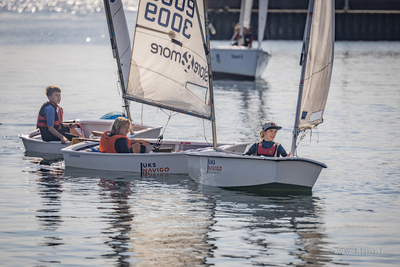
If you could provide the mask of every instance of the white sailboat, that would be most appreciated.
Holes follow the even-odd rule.
[[[248,156],[220,151],[213,151],[189,153],[188,163],[189,176],[200,184],[220,187],[246,189],[250,190],[257,189],[262,190],[271,188],[311,190],[325,164],[317,161],[296,156],[296,140],[300,131],[312,128],[323,122],[323,115],[330,85],[331,75],[333,65],[334,43],[334,0],[310,0],[303,44],[302,59],[302,66],[292,143],[291,156],[285,158],[254,156]]]
[[[38,128],[26,134],[19,135],[23,142],[26,152],[31,155],[38,154],[52,154],[62,156],[61,148],[62,149],[71,145],[71,142],[69,141],[63,144],[59,141],[43,141],[40,132]],[[82,126],[80,130],[84,137],[90,139],[97,138],[92,136],[92,131],[103,132],[109,130],[114,120],[105,119],[101,119],[83,120],[78,119],[70,122],[76,122],[81,124]],[[160,132],[162,127],[155,127],[146,125],[138,124],[134,124],[133,127],[134,133],[129,137],[142,138],[157,138]]]
[[[264,34],[267,18],[268,0],[259,0],[258,25],[258,47],[253,47],[245,46],[240,44],[244,35],[244,31],[250,28],[251,13],[253,4],[253,0],[242,0],[239,25],[240,34],[241,38],[237,41],[239,45],[231,45],[219,46],[211,48],[211,59],[214,78],[220,79],[253,80],[261,76],[265,69],[271,56],[271,55],[262,49],[261,46],[264,36]],[[233,37],[235,37],[236,32]]]
[[[107,21],[112,49],[113,55],[116,60],[118,68],[120,85],[122,93],[125,94],[125,89],[128,79],[131,54],[131,44],[126,19],[121,0],[114,0],[106,9]],[[61,145],[60,141],[43,141],[39,129],[36,129],[28,133],[19,135],[22,140],[27,153],[54,154],[62,155],[61,149],[70,146],[72,142],[67,142]],[[65,123],[75,122],[80,123],[82,127],[80,131],[85,138],[90,138],[93,131],[103,132],[109,130],[114,120],[106,119],[88,119],[86,120],[77,119]],[[158,126],[156,127],[133,122],[133,133],[128,137],[135,138],[158,138],[162,127]],[[132,121],[128,101],[124,99],[124,106],[127,117]]]
[[[205,1],[139,1],[127,89],[124,98],[160,108],[210,120],[215,123],[213,100],[212,83],[209,73],[210,69],[210,58],[207,47],[209,47],[209,38],[206,38],[205,21]],[[140,172],[142,175],[187,173],[187,151],[211,146],[206,141],[180,140],[173,140],[149,140],[151,145],[146,146],[146,153],[135,154],[107,153],[93,152],[96,142],[85,142],[62,149],[66,167],[72,167],[112,171]],[[230,151],[243,152],[248,144],[228,145],[224,143],[217,144],[214,130],[213,139],[213,147]],[[159,146],[162,150],[153,150],[152,144]],[[112,5],[113,0],[104,0]]]

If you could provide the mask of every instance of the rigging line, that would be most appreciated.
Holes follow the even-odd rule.
[[[180,113],[170,114],[174,111],[169,112],[171,113],[169,114],[166,112],[161,108],[159,108],[161,111],[165,113],[168,117],[168,119],[161,135],[162,137],[168,125],[171,118],[172,117],[177,115]]]
[[[123,56],[124,57],[125,54],[131,50],[128,48],[121,54],[123,55],[120,55],[120,60]]]
[[[158,108],[168,116],[170,117],[178,115],[180,113],[176,113],[172,115],[173,114],[169,114],[161,108]],[[173,112],[175,111],[170,111],[170,113]]]
[[[318,71],[315,72],[308,76],[309,77],[304,79],[304,80],[308,80],[315,75],[321,72],[322,72],[331,65],[333,64],[333,60],[329,62],[328,63],[325,67],[324,67]]]
[[[143,119],[144,109],[144,105],[142,102],[141,115],[141,123],[143,126]]]
[[[302,135],[299,139],[296,145],[297,148],[298,146],[302,140],[306,137],[307,133],[307,131],[310,129],[305,129],[307,130],[304,130]]]
[[[206,120],[203,119],[203,130],[204,138],[208,145],[209,146],[211,146],[208,140],[207,139],[205,129],[205,122],[204,121]]]
[[[163,138],[163,134],[164,134],[168,124],[170,120],[173,115],[169,114],[171,115],[166,114],[168,115],[168,119],[166,124],[161,135],[159,137],[155,144],[154,143],[153,148],[157,150],[158,149],[159,149],[162,144]],[[161,110],[165,113],[162,109]]]
[[[170,37],[175,37],[175,33],[173,31],[167,32],[162,31],[151,28],[137,24],[136,23],[136,27],[151,31],[157,32],[159,33],[168,35]]]

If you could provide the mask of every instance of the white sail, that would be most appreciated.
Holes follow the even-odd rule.
[[[113,26],[110,32],[111,43],[115,59],[116,55],[116,48],[117,48],[123,79],[123,83],[122,88],[126,87],[128,80],[129,70],[131,55],[131,45],[128,28],[123,7],[121,0],[105,0],[105,5],[109,5],[110,12],[111,18],[109,17],[109,13],[106,12],[109,27]]]
[[[186,0],[170,1],[147,1],[139,2],[128,84],[126,98],[135,101],[199,117],[210,119],[211,111],[209,104],[209,83],[207,59],[204,46],[204,28],[200,26],[204,24],[204,11],[203,1]]]
[[[245,27],[249,29],[251,24],[251,15],[253,3],[253,0],[244,0],[242,1],[243,19],[243,27]]]
[[[261,45],[261,44],[264,38],[264,35],[267,18],[268,2],[268,0],[259,0],[259,4],[258,25],[258,46],[260,49]]]
[[[240,26],[239,30],[240,36],[244,36],[244,31],[243,29],[244,27],[248,29],[249,30],[250,29],[251,19],[251,13],[253,4],[253,0],[242,0],[241,3],[241,8],[239,20],[239,24]],[[242,37],[242,39],[238,41],[242,44],[244,43],[244,39]]]
[[[323,121],[323,115],[328,95],[333,64],[334,46],[334,24],[335,16],[334,0],[314,0],[313,10],[309,10],[309,19],[312,19],[309,31],[309,43],[305,61],[304,80],[303,90],[301,100],[301,107],[298,116],[299,123],[298,128],[302,130],[314,127]]]

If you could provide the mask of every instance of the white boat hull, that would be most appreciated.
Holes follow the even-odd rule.
[[[89,148],[99,145],[95,142],[85,142],[70,146],[62,150],[66,168],[71,167],[97,170],[140,173],[143,176],[159,174],[188,174],[187,152],[208,146],[207,142],[202,142],[183,140],[175,140],[171,141],[167,140],[163,140],[161,148],[171,148],[173,152],[169,153],[165,152],[151,152],[153,145],[157,140],[149,140],[150,144],[146,148],[146,153],[135,154],[129,153],[109,153],[91,152]],[[240,144],[222,147],[230,151],[244,152],[248,144]]]
[[[261,49],[251,48],[240,46],[222,46],[220,47],[211,48],[211,60],[213,76],[217,78],[248,79],[254,79],[260,77],[264,71],[268,63],[270,56],[271,55]]]
[[[280,188],[285,189],[285,186],[290,187],[308,188],[311,189],[315,183],[322,169],[327,167],[325,164],[313,160],[297,157],[275,158],[267,157],[238,155],[237,154],[212,151],[210,152],[196,152],[188,153],[188,169],[189,175],[192,179],[200,184],[212,186],[231,188],[239,188],[264,187],[281,185]]]
[[[62,149],[71,145],[71,142],[65,142],[67,143],[62,145],[60,141],[43,141],[40,134],[40,130],[36,129],[27,134],[18,135],[22,140],[27,153],[51,154],[55,154],[62,155],[61,149]],[[75,120],[82,125],[82,133],[85,138],[90,138],[91,133],[94,131],[98,131],[103,132],[109,130],[114,120],[103,120],[99,119],[97,120]],[[143,125],[137,124],[133,124],[135,134],[129,137],[140,138],[157,138],[160,134],[162,127],[154,127]]]

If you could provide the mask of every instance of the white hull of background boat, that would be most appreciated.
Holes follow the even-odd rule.
[[[62,155],[61,149],[62,149],[71,145],[71,142],[65,142],[67,143],[62,145],[60,141],[49,141],[47,142],[42,140],[39,128],[29,133],[18,136],[22,139],[26,152],[30,153],[51,154],[55,154]],[[102,132],[110,130],[110,128],[114,120],[105,120],[100,119],[96,120],[75,120],[82,125],[82,132],[85,138],[89,138],[93,131],[97,131]],[[134,131],[135,133],[128,137],[137,138],[158,138],[162,127],[152,127],[144,125],[137,124],[133,124]]]
[[[242,47],[244,46],[220,46],[222,47],[211,48],[211,57],[212,71],[213,75],[219,78],[246,79],[254,79],[260,77],[264,71],[268,63],[270,56],[271,55],[261,49]]]
[[[99,145],[97,142],[84,142],[67,147],[62,150],[63,155],[66,167],[80,168],[97,170],[141,173],[142,176],[158,174],[188,174],[187,151],[206,147],[210,145],[205,142],[182,140],[163,140],[162,144],[159,148],[171,148],[172,152],[151,152],[153,145],[157,140],[152,140],[148,139],[150,143],[146,148],[146,153],[135,154],[129,153],[107,153],[93,152],[89,149]],[[229,151],[243,153],[248,144],[226,145],[220,144],[222,149]]]
[[[280,184],[283,190],[285,185],[312,188],[321,172],[322,168],[326,168],[325,164],[312,160],[304,158],[296,157],[274,158],[270,157],[240,155],[236,153],[230,153],[212,151],[208,152],[194,152],[188,153],[188,172],[190,177],[195,181],[203,185],[231,188],[260,187],[267,187],[273,184]]]

